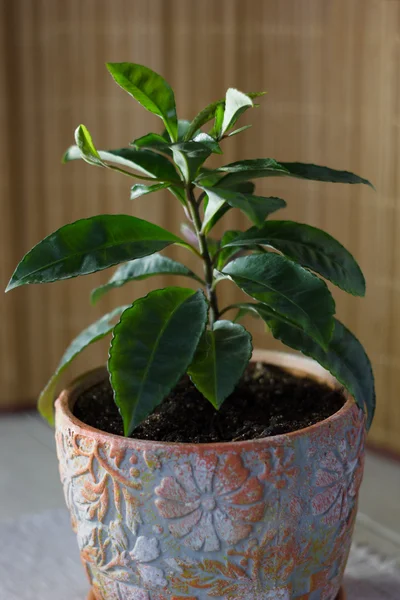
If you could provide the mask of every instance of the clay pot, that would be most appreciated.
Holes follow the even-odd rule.
[[[363,474],[365,428],[363,414],[350,397],[339,412],[313,426],[288,434],[252,441],[209,444],[179,444],[143,441],[107,434],[85,425],[72,415],[71,408],[81,392],[107,377],[104,368],[90,373],[61,394],[56,404],[56,435],[61,477],[80,551],[96,600],[203,600],[211,598],[230,600],[335,600],[338,596],[349,551],[356,512],[358,491]],[[338,384],[319,365],[305,358],[277,352],[255,352],[255,359],[282,366],[300,376],[310,376],[333,386]]]

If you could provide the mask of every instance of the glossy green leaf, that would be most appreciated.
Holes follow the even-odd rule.
[[[172,287],[152,292],[147,296],[136,301],[123,314],[120,321],[115,327],[111,345],[108,366],[116,403],[123,419],[125,435],[129,435],[162,401],[178,381],[192,361],[197,345],[206,325],[208,305],[202,292],[183,288]]]
[[[178,200],[185,208],[187,205],[185,191],[183,187],[172,185],[168,185],[168,189]]]
[[[214,323],[213,330],[206,330],[201,338],[192,362],[188,370],[188,374],[197,388],[213,405],[216,409],[220,408],[223,402],[233,391],[235,386],[242,375],[250,359],[252,352],[251,336],[247,330],[239,324],[235,324],[230,321],[220,320]]]
[[[169,183],[157,183],[152,185],[140,184],[135,184],[131,189],[130,199],[133,200],[139,197],[147,194],[156,192],[169,187]]]
[[[91,292],[91,302],[95,304],[104,294],[113,289],[121,287],[132,281],[145,279],[152,276],[161,275],[177,275],[189,277],[196,280],[202,284],[205,283],[195,273],[182,264],[176,261],[154,252],[154,254],[133,260],[120,266],[116,271],[107,284],[98,287]]]
[[[82,219],[62,227],[42,240],[28,252],[18,265],[9,283],[6,291],[25,284],[46,283],[92,273],[126,261],[148,255],[161,250],[172,243],[185,244],[180,238],[158,226],[136,217],[125,215],[100,215],[86,219]]]
[[[209,223],[225,203],[234,208],[238,208],[254,223],[259,227],[263,225],[265,220],[268,215],[286,206],[286,202],[280,198],[272,197],[261,197],[250,194],[244,194],[232,189],[228,189],[217,186],[210,187],[200,186],[207,194],[208,198],[208,202],[204,217],[203,226],[203,231],[210,231]]]
[[[335,310],[335,303],[325,283],[307,270],[284,257],[273,253],[266,253],[237,258],[224,267],[222,274],[233,280],[244,292],[273,309],[278,315],[282,315],[298,326],[323,347],[327,347],[333,331],[333,317]]]
[[[171,146],[175,163],[179,168],[185,181],[188,183],[192,181],[196,176],[199,168],[211,154],[211,149],[203,144],[198,142],[190,141],[192,142],[184,142],[175,144]]]
[[[223,153],[221,148],[217,141],[207,133],[200,132],[194,137],[193,141],[196,142],[201,143],[208,148],[214,153],[217,154],[221,154]]]
[[[85,125],[79,125],[75,131],[75,140],[80,152],[83,159],[90,164],[103,167],[106,166],[102,160],[93,142],[91,135]]]
[[[126,167],[137,171],[148,178],[153,178],[165,182],[171,182],[177,184],[182,183],[179,175],[173,165],[168,158],[152,151],[144,149],[137,150],[131,147],[105,151],[98,151],[102,164],[96,166],[109,166]],[[83,158],[81,151],[77,146],[71,146],[64,155],[63,160],[64,163]],[[136,176],[135,174],[127,173],[132,176]]]
[[[184,139],[187,141],[191,139],[200,128],[212,119],[213,119],[218,110],[218,119],[222,118],[221,117],[221,110],[219,107],[225,107],[225,99],[221,99],[206,106],[192,121],[185,135]],[[252,92],[245,94],[252,99],[258,97],[263,96],[266,92]]]
[[[280,176],[289,175],[289,171],[273,159],[266,158],[268,159],[252,159],[235,162],[224,166],[214,170],[214,173],[219,174],[227,174],[219,180],[219,186],[225,188],[237,183],[257,178],[266,177],[276,175]],[[201,181],[202,175],[197,178]]]
[[[229,88],[226,93],[225,108],[221,131],[223,136],[235,123],[244,111],[253,106],[253,103],[250,97],[234,88]]]
[[[217,270],[221,270],[226,265],[228,261],[233,259],[236,256],[240,254],[240,249],[230,246],[230,242],[238,237],[242,232],[238,230],[227,230],[223,235],[220,245],[216,266]]]
[[[166,154],[172,156],[172,153],[169,147],[171,143],[161,135],[156,133],[149,133],[134,140],[130,145],[136,148],[154,149],[158,151],[161,151]]]
[[[310,164],[294,162],[280,162],[279,164],[288,171],[288,175],[292,177],[316,181],[353,184],[364,184],[373,187],[369,181],[351,172],[338,170],[327,167]]]
[[[191,122],[189,120],[179,119],[178,120],[178,137],[177,142],[181,142],[185,141],[185,135],[189,127]],[[162,136],[166,141],[170,141],[170,138],[167,130],[165,129],[162,134]],[[199,129],[198,131],[194,133],[201,133]]]
[[[77,356],[89,345],[103,338],[111,332],[115,325],[115,321],[128,306],[122,306],[105,315],[81,332],[71,343],[64,353],[54,373],[41,393],[38,400],[38,409],[41,414],[50,424],[54,424],[53,407],[57,385],[62,374],[74,359]]]
[[[219,220],[229,211],[231,207],[228,203],[223,203],[217,211],[211,211],[214,213],[208,218],[207,216],[207,223],[204,227],[204,231],[206,234],[209,233]],[[245,181],[234,185],[228,189],[231,190],[235,190],[239,193],[249,194],[253,194],[255,187],[254,182]],[[208,182],[201,186],[204,188],[207,185],[208,188],[208,185],[213,182],[205,179],[201,181]],[[205,211],[207,210],[208,202],[208,196],[206,196],[205,201]]]
[[[122,63],[107,63],[107,68],[117,84],[134,98],[145,108],[162,119],[169,134],[172,141],[176,141],[178,133],[178,126],[174,94],[172,88],[161,76],[145,66],[124,62]]]
[[[370,361],[364,349],[356,337],[338,320],[334,318],[334,331],[328,349],[325,351],[303,332],[289,323],[285,323],[273,314],[268,314],[262,305],[248,305],[265,321],[274,337],[290,347],[314,359],[331,373],[351,394],[355,399],[357,403],[367,414],[367,426],[370,427],[374,416],[376,401],[374,379]]]
[[[269,245],[300,264],[311,269],[337,285],[342,289],[352,294],[361,296],[365,295],[365,280],[360,268],[351,254],[334,238],[327,233],[317,228],[304,224],[288,221],[266,221],[260,229],[254,227],[234,238],[226,245],[237,247],[246,246],[250,243],[258,245]]]

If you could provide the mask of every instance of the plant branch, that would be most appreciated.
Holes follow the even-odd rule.
[[[213,275],[213,263],[209,251],[206,236],[205,234],[201,232],[202,224],[197,201],[194,195],[192,186],[188,186],[186,189],[186,193],[188,208],[195,232],[198,240],[200,253],[204,263],[204,267],[206,294],[210,305],[210,315],[209,320],[211,328],[219,317],[219,313],[216,293],[213,284],[214,280]]]

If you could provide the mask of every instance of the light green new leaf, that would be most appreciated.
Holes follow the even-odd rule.
[[[212,136],[216,139],[220,139],[222,136],[221,132],[222,128],[222,124],[224,116],[224,104],[219,104],[221,105],[218,105],[215,111],[214,124],[213,128],[211,129],[210,134]]]
[[[182,183],[178,173],[168,158],[152,151],[144,149],[135,149],[131,147],[117,149],[104,151],[99,149],[98,154],[101,160],[101,164],[93,162],[91,163],[100,166],[113,168],[113,165],[117,165],[118,169],[124,167],[135,170],[142,174],[141,176],[124,171],[123,172],[133,177],[143,178],[142,175],[147,179],[155,179],[165,182],[170,182],[176,184]],[[70,146],[62,158],[64,163],[83,158],[81,150],[76,146]]]
[[[246,246],[250,244],[271,246],[302,265],[313,270],[351,294],[362,296],[365,294],[365,280],[361,270],[354,258],[338,241],[327,233],[317,228],[308,225],[290,221],[266,221],[260,229],[254,227],[231,240],[226,246],[237,247]]]
[[[46,283],[92,273],[135,258],[139,258],[161,250],[172,243],[188,246],[183,240],[160,227],[141,219],[127,215],[100,215],[86,219],[82,219],[62,227],[42,240],[27,253],[18,265],[8,285],[6,291],[25,284]]]
[[[187,141],[191,139],[201,127],[216,116],[218,120],[218,126],[222,115],[220,107],[224,107],[225,103],[225,99],[221,99],[206,106],[192,121],[185,135],[184,139]],[[251,92],[246,94],[251,99],[262,96],[267,92]],[[222,128],[222,122],[221,125]]]
[[[206,330],[201,338],[192,362],[187,372],[197,388],[213,405],[216,409],[220,408],[223,402],[233,391],[235,386],[242,375],[250,359],[252,352],[251,336],[247,330],[239,324],[235,324],[230,321],[219,320],[214,325],[212,330]]]
[[[307,270],[284,257],[273,253],[264,253],[237,258],[224,267],[222,272],[223,276],[229,276],[245,293],[267,305],[275,311],[277,315],[281,315],[299,327],[323,347],[327,349],[333,330],[333,317],[335,310],[335,303],[325,283],[320,279]]]
[[[122,306],[105,315],[81,332],[71,343],[64,353],[59,363],[55,372],[41,393],[38,400],[38,409],[41,414],[50,424],[54,424],[53,407],[57,385],[62,374],[74,359],[77,356],[89,345],[103,338],[111,332],[115,325],[115,319],[129,306]]]
[[[104,167],[106,166],[100,156],[93,142],[91,135],[85,125],[80,124],[75,131],[75,140],[79,149],[82,158],[87,162],[94,165]]]
[[[334,331],[328,349],[325,351],[303,332],[291,324],[278,319],[271,311],[266,311],[264,305],[255,305],[249,304],[246,309],[255,311],[265,321],[274,337],[290,347],[314,359],[325,368],[349,391],[356,401],[359,407],[367,413],[367,426],[370,427],[374,416],[376,401],[374,379],[370,361],[358,339],[338,320],[334,318]]]
[[[227,189],[216,186],[211,187],[199,186],[207,193],[208,201],[203,222],[203,231],[210,232],[210,222],[215,223],[215,215],[226,202],[231,207],[240,209],[257,227],[261,227],[268,215],[286,206],[286,202],[280,198],[272,197],[259,197],[251,194],[241,193],[231,188]]]
[[[202,292],[183,288],[172,287],[152,292],[147,296],[136,301],[123,314],[120,321],[115,327],[109,355],[108,367],[115,400],[123,419],[125,435],[130,435],[137,425],[141,423],[167,395],[178,381],[192,361],[197,345],[206,325],[208,304]]]
[[[113,289],[121,287],[127,283],[137,280],[142,280],[155,275],[177,275],[189,277],[196,280],[202,284],[205,282],[183,264],[154,252],[152,255],[136,259],[120,266],[116,271],[107,284],[98,287],[91,292],[91,301],[94,305],[104,294]]]
[[[124,62],[122,63],[107,63],[107,68],[117,84],[134,98],[145,108],[162,119],[169,134],[172,141],[177,141],[178,127],[174,93],[171,87],[161,76],[145,66]]]
[[[252,127],[252,125],[250,124],[245,126],[244,126],[233,131],[228,134],[228,137],[231,137],[245,131],[246,130]]]
[[[232,127],[244,111],[253,106],[253,103],[250,97],[236,89],[230,88],[226,91],[225,108],[221,131],[221,135],[224,135],[226,131]]]
[[[266,158],[268,159],[252,159],[235,162],[221,167],[215,170],[210,174],[222,174],[226,173],[226,175],[220,179],[218,185],[225,188],[241,182],[263,177],[269,177],[275,175],[280,176],[289,175],[289,171],[284,167],[273,159]],[[199,182],[203,177],[202,173],[198,178]]]
[[[130,199],[133,200],[139,197],[147,194],[156,192],[169,187],[169,183],[157,183],[152,185],[140,184],[135,184],[131,189]]]

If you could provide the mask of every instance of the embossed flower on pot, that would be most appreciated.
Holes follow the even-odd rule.
[[[168,520],[169,531],[174,537],[181,538],[184,544],[194,550],[215,551],[219,550],[222,542],[232,545],[246,538],[252,530],[252,524],[260,520],[265,512],[265,502],[263,498],[264,489],[257,477],[250,475],[248,470],[244,467],[240,457],[236,455],[230,455],[218,458],[216,454],[205,454],[194,457],[193,463],[183,462],[174,468],[175,477],[169,476],[163,478],[160,484],[155,490],[157,497],[155,503],[161,516]]]
[[[332,525],[347,517],[357,493],[361,483],[363,469],[361,448],[364,442],[364,432],[362,428],[356,430],[348,430],[344,439],[340,441],[336,452],[330,450],[322,460],[315,474],[315,484],[322,489],[311,501],[313,514],[322,516],[325,523]]]
[[[144,536],[140,536],[136,540],[134,548],[130,553],[130,557],[135,561],[135,565],[140,575],[142,583],[147,587],[154,588],[161,587],[163,588],[167,586],[167,582],[165,578],[162,570],[146,563],[154,561],[160,556],[160,550],[158,544],[158,540],[155,538],[149,538]]]
[[[296,457],[293,448],[282,446],[277,447],[271,448],[262,453],[260,457],[264,465],[264,471],[260,477],[278,490],[291,487],[296,481],[300,469],[296,465]]]

